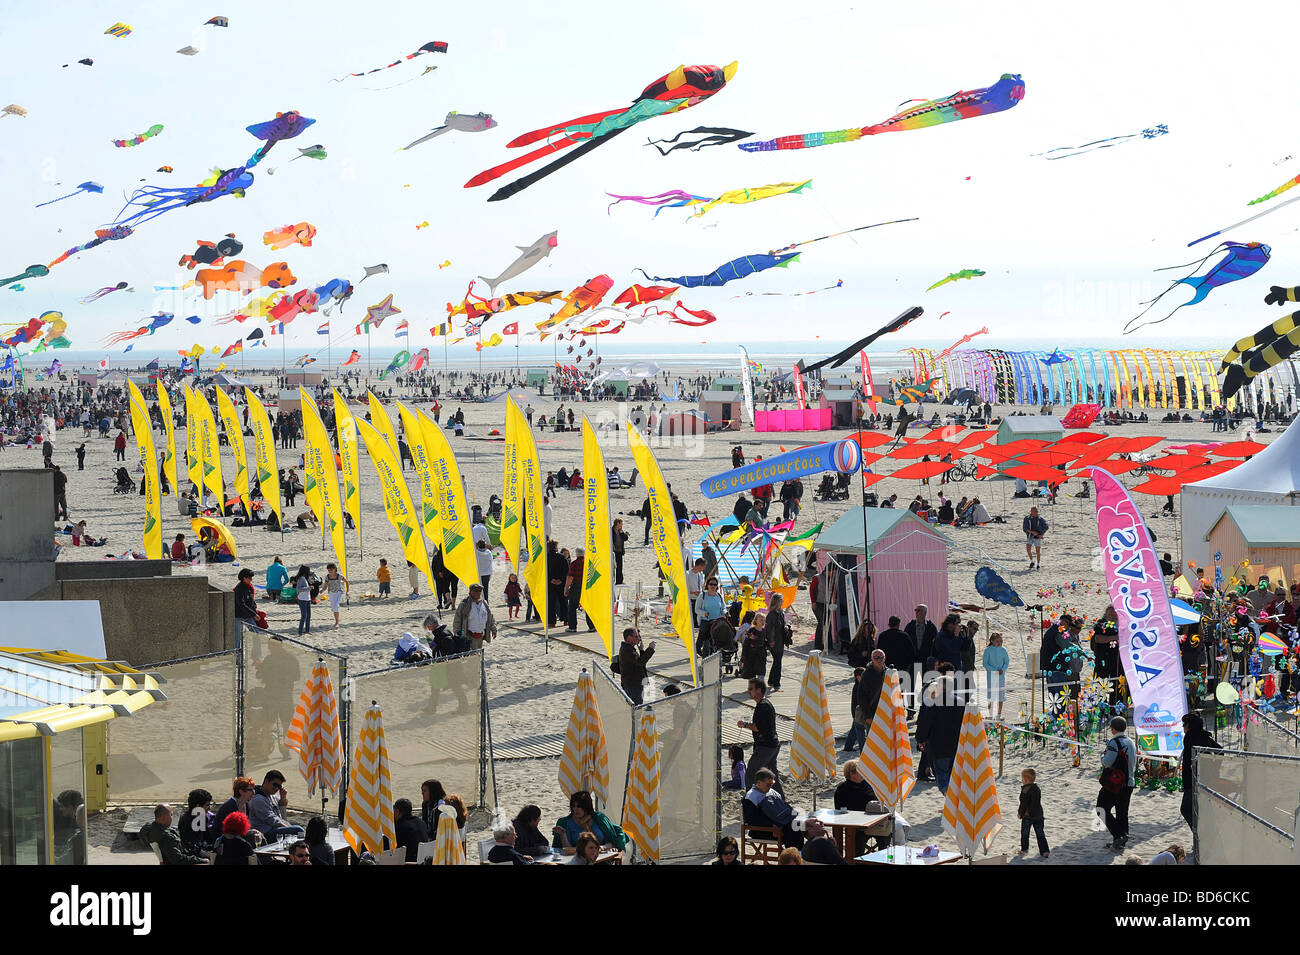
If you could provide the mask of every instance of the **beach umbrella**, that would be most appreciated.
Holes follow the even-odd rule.
[[[790,774],[794,780],[802,782],[815,777],[825,780],[834,777],[837,765],[835,736],[830,715],[820,651],[812,651],[808,656],[797,706],[795,726],[789,752]]]
[[[320,786],[323,800],[325,788],[338,795],[341,786],[342,752],[338,715],[338,701],[329,670],[322,659],[318,659],[298,701],[293,718],[286,734],[286,746],[298,752],[300,772],[307,784],[309,797]]]
[[[344,817],[344,837],[358,855],[367,848],[376,854],[384,851],[384,837],[390,846],[395,845],[391,783],[381,709],[373,700],[364,717],[353,756]]]
[[[594,680],[587,669],[583,668],[578,679],[573,704],[568,723],[558,773],[560,789],[569,799],[577,791],[586,790],[602,803],[608,801],[609,781],[608,748],[598,707]]]
[[[1248,457],[1259,453],[1268,447],[1253,441],[1239,441],[1220,445],[1210,450],[1211,454],[1222,457]]]
[[[205,528],[212,530],[220,541],[226,545],[232,556],[238,556],[235,540],[229,529],[224,524],[205,516],[199,515],[191,518],[191,525],[194,533],[201,538],[201,531]]]
[[[861,754],[862,773],[881,803],[890,807],[896,812],[900,808],[915,784],[907,721],[897,672],[891,668],[886,670],[878,705]]]
[[[455,807],[444,803],[438,807],[438,814],[432,864],[436,866],[468,865],[465,849],[460,837]]]
[[[987,852],[992,840],[1003,827],[984,723],[978,704],[966,705],[962,720],[957,753],[953,763],[951,779],[945,798],[942,816],[943,829],[955,838],[964,856],[973,857],[977,846]]]
[[[641,711],[623,811],[622,827],[647,860],[657,863],[660,857],[660,761],[656,717],[652,707]]]
[[[945,472],[956,466],[951,462],[930,461],[932,462],[918,462],[904,467],[894,472],[890,477],[901,479],[923,479],[936,476]]]

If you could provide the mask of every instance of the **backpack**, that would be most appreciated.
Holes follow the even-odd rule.
[[[1109,794],[1118,795],[1124,792],[1128,783],[1128,759],[1121,745],[1115,743],[1118,755],[1115,762],[1109,767],[1103,768],[1099,778],[1102,789]],[[1110,743],[1106,746],[1109,750]]]

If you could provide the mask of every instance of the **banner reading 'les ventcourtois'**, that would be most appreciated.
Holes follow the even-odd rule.
[[[797,478],[833,469],[845,473],[855,473],[861,462],[860,446],[854,441],[845,439],[794,450],[777,456],[754,461],[741,467],[717,474],[701,482],[701,492],[707,497],[712,498],[736,494],[754,487]]]
[[[1186,711],[1182,664],[1177,636],[1161,570],[1150,535],[1130,494],[1114,476],[1098,467],[1090,469],[1096,486],[1096,506],[1102,557],[1110,598],[1118,617],[1120,655],[1133,702],[1133,719],[1141,751],[1179,753],[1183,746],[1181,719]]]

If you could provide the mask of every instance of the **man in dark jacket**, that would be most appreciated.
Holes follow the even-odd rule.
[[[964,707],[958,699],[953,665],[941,662],[937,667],[940,677],[927,690],[917,723],[916,740],[928,757],[939,789],[945,794],[949,784],[954,759],[958,746]]]
[[[655,651],[655,642],[651,641],[645,649],[640,649],[641,637],[636,628],[628,627],[623,632],[623,642],[620,647],[618,659],[620,680],[623,690],[635,704],[641,704],[643,697],[643,684],[647,675],[647,662]]]
[[[652,522],[652,511],[649,497],[647,496],[643,502],[641,508],[637,513],[642,517],[644,524],[644,531],[643,546],[648,546],[650,543],[650,533]]]
[[[864,733],[869,730],[880,700],[886,668],[886,654],[878,649],[872,652],[871,665],[866,668],[858,688],[859,703],[865,716]]]
[[[959,617],[955,614],[949,614],[943,621],[942,628],[938,631],[935,641],[934,655],[939,661],[951,664],[954,670],[960,670],[962,665],[962,650],[963,635],[958,632]]]
[[[912,639],[899,628],[900,620],[899,616],[890,616],[887,629],[880,633],[877,639],[876,646],[885,653],[886,665],[898,671],[900,678],[907,681],[903,686],[904,691],[910,691],[915,676],[913,672],[916,661],[916,646]]]
[[[934,642],[937,636],[937,631],[933,622],[927,619],[928,607],[923,604],[918,604],[915,609],[915,619],[909,622],[905,629],[905,633],[911,640],[918,661],[923,661],[930,656],[934,655]]]
[[[551,540],[547,542],[548,550],[547,557],[548,601],[548,627],[555,627],[557,619],[565,619],[567,612],[564,597],[564,589],[568,575],[569,563],[560,552],[556,541]]]
[[[431,837],[422,819],[413,815],[413,805],[409,799],[402,798],[395,801],[393,807],[395,826],[394,830],[396,846],[406,850],[405,862],[416,862],[419,844],[429,841]]]
[[[242,640],[245,627],[251,626],[257,630],[256,619],[257,612],[253,582],[254,572],[248,568],[243,568],[238,575],[238,582],[234,589],[234,603],[235,621],[238,634]]]
[[[778,776],[776,776],[780,745],[776,730],[776,715],[774,707],[766,698],[768,690],[766,682],[760,678],[752,678],[748,684],[748,695],[755,705],[752,721],[737,721],[738,728],[750,730],[753,735],[754,748],[746,770],[746,780],[755,780],[760,770],[767,769],[774,773],[776,790],[783,793],[783,787]]]
[[[742,817],[746,825],[779,827],[782,831],[781,844],[788,847],[802,848],[805,840],[804,832],[795,830],[793,824],[796,814],[776,788],[776,774],[770,768],[757,770],[753,786],[742,799]]]
[[[1183,794],[1180,812],[1195,834],[1197,827],[1196,802],[1196,766],[1195,747],[1218,750],[1222,748],[1204,728],[1202,717],[1196,713],[1186,713],[1182,719],[1184,734],[1182,756],[1182,772]]]
[[[209,864],[209,859],[189,852],[184,846],[176,829],[172,827],[172,807],[166,803],[155,806],[154,821],[141,828],[139,835],[142,840],[158,847],[164,865],[200,865]]]

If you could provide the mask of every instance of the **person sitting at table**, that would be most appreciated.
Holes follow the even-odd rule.
[[[223,832],[223,820],[229,814],[237,811],[246,814],[248,805],[251,801],[255,790],[252,778],[244,776],[235,778],[232,786],[233,796],[225,801],[218,809],[212,819],[212,827],[214,832]]]
[[[183,845],[190,851],[196,853],[210,850],[219,832],[213,825],[213,815],[211,811],[212,794],[203,789],[195,789],[190,792],[187,799],[187,810],[178,822],[177,828]]]
[[[458,832],[462,848],[465,844],[465,829],[468,819],[468,809],[462,797],[453,793],[446,796],[445,803],[455,810]],[[436,837],[436,824],[430,833],[430,838]]]
[[[393,802],[395,840],[397,848],[406,848],[405,862],[415,862],[419,845],[429,840],[429,833],[423,822],[413,814],[412,802],[408,799],[402,798]]]
[[[516,865],[529,865],[534,864],[534,860],[531,856],[523,854],[516,847],[516,832],[512,824],[508,823],[494,828],[492,832],[494,843],[487,856],[487,861],[494,864],[509,863]]]
[[[850,759],[843,764],[843,773],[845,781],[837,786],[834,793],[834,809],[861,812],[867,811],[867,804],[877,798],[872,788],[862,774],[860,760]]]
[[[742,799],[742,816],[746,826],[779,827],[782,831],[781,845],[801,849],[805,838],[803,832],[796,831],[792,825],[797,812],[773,789],[777,777],[770,769],[764,768],[755,772],[753,786]]]
[[[233,811],[226,815],[222,822],[222,835],[218,837],[214,845],[216,856],[214,865],[247,865],[254,854],[254,847],[250,835],[249,818],[241,811]]]
[[[777,866],[804,865],[803,860],[799,850],[792,847],[783,849],[778,857]]]
[[[741,860],[737,840],[731,836],[723,836],[718,842],[715,859],[708,864],[715,866],[739,866],[744,864]]]
[[[529,855],[548,855],[550,851],[550,844],[540,832],[539,827],[541,816],[541,809],[534,805],[525,805],[512,822],[516,837],[513,845],[519,851]]]
[[[445,801],[446,793],[440,781],[435,779],[429,779],[422,782],[421,791],[422,797],[421,818],[430,837],[436,836],[438,808]]]
[[[292,843],[288,848],[288,859],[286,864],[292,866],[310,866],[314,864],[311,858],[310,849],[306,841],[301,839]]]
[[[834,841],[826,832],[823,822],[816,818],[809,818],[805,824],[806,840],[801,852],[802,859],[807,862],[829,865],[843,865],[847,863]]]
[[[249,804],[248,814],[251,825],[270,841],[274,841],[285,835],[293,835],[300,838],[304,832],[303,827],[287,823],[281,815],[281,811],[288,808],[288,794],[284,786],[285,776],[277,770],[271,770],[265,775],[263,784],[259,787],[255,787],[254,794]]]
[[[570,815],[558,819],[554,829],[553,847],[562,850],[565,855],[574,855],[579,840],[584,834],[595,837],[598,847],[610,847],[622,851],[626,845],[626,837],[618,826],[613,823],[601,812],[595,811],[590,791],[580,790],[573,793],[570,799]]]
[[[602,848],[595,836],[588,834],[584,834],[578,838],[573,857],[568,864],[575,865],[596,865]]]
[[[169,804],[161,803],[155,807],[153,821],[140,829],[139,838],[148,844],[157,846],[163,865],[203,865],[210,864],[208,858],[189,851],[184,846],[176,829],[172,827],[172,809]]]
[[[308,846],[313,865],[335,865],[335,852],[328,842],[328,824],[322,816],[314,816],[307,823],[304,839]]]

